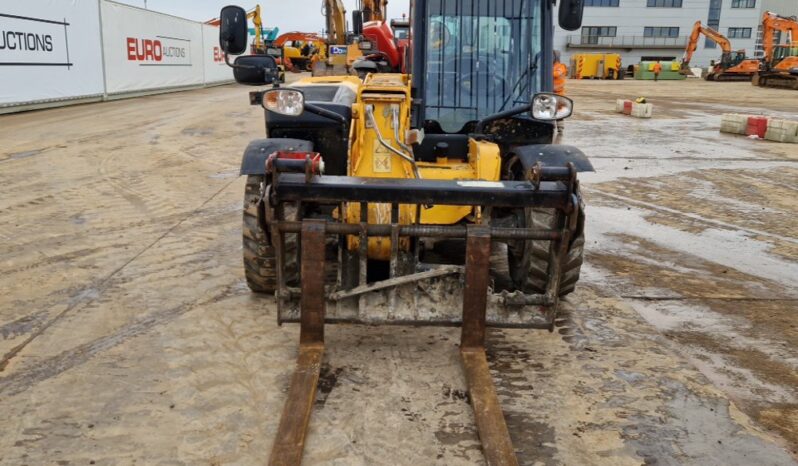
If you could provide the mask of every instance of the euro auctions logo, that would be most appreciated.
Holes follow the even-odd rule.
[[[70,24],[67,20],[29,17],[0,13],[0,66],[11,66],[15,67],[26,66],[61,66],[69,68],[73,65],[69,57],[68,36]]]
[[[146,38],[126,37],[126,44],[127,60],[133,62],[137,62],[139,66],[191,66],[190,45],[191,40],[164,36],[156,36],[153,38]]]

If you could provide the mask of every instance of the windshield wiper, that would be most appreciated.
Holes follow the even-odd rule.
[[[527,80],[528,76],[536,72],[538,68],[538,59],[540,54],[536,53],[533,60],[527,68],[522,74],[512,87],[511,92],[507,97],[501,106],[500,110],[504,110],[515,94],[515,92],[519,85],[521,85],[523,81]],[[523,93],[526,89],[527,85],[525,83],[524,86],[519,92],[519,95],[523,95]]]

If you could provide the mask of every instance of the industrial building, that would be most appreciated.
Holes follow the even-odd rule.
[[[745,49],[749,56],[762,57],[760,22],[764,11],[771,11],[783,16],[798,16],[798,1],[792,0],[585,0],[584,20],[581,29],[576,31],[566,31],[558,27],[555,31],[554,42],[555,49],[560,50],[566,64],[573,53],[608,52],[621,54],[625,66],[645,60],[679,60],[687,44],[693,25],[697,20],[727,36],[735,50]],[[696,66],[708,66],[711,61],[719,58],[720,50],[713,42],[703,38],[691,62]],[[779,37],[780,43],[786,42],[788,37]]]

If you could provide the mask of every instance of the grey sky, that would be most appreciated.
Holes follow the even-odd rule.
[[[322,0],[238,0],[173,0],[146,0],[148,9],[162,12],[198,21],[205,21],[215,17],[223,6],[230,4],[237,4],[248,10],[257,3],[261,5],[264,27],[279,27],[281,32],[295,31],[312,32],[320,32],[324,27],[324,19],[321,13]],[[408,12],[409,0],[389,0],[388,9],[389,18],[397,18]],[[343,0],[347,10],[348,21],[351,20],[351,12],[356,6],[356,0]],[[115,0],[120,2],[140,7],[144,7],[144,0]]]

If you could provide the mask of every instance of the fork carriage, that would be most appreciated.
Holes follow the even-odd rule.
[[[486,321],[487,326],[552,329],[558,308],[561,271],[570,240],[575,236],[581,205],[575,166],[556,167],[534,166],[526,181],[466,182],[433,180],[357,178],[313,174],[313,161],[281,159],[277,153],[270,157],[270,184],[263,184],[259,221],[268,233],[276,253],[278,323],[300,323],[302,288],[291,285],[308,281],[303,275],[287,278],[288,262],[295,259],[299,265],[307,253],[300,243],[294,257],[287,257],[286,237],[300,235],[305,221],[314,222],[324,233],[324,257],[313,259],[323,261],[332,256],[318,286],[322,292],[326,308],[324,323],[402,324],[456,326],[462,323],[463,292],[468,289],[468,249],[464,266],[426,260],[425,241],[458,240],[467,244],[476,231],[488,242],[486,267],[490,266],[491,244],[533,240],[548,242],[549,268],[544,293],[532,293],[488,283]],[[483,214],[480,223],[453,225],[399,224],[399,205],[410,205],[419,210],[432,205],[480,206]],[[555,211],[554,228],[525,228],[491,225],[491,210],[496,209],[522,209],[547,208]],[[391,242],[391,258],[381,279],[371,280],[375,273],[370,274],[367,246],[373,236]],[[344,223],[337,220],[345,205],[358,207],[367,221]],[[368,204],[384,204],[391,215],[385,223],[379,223],[368,217]],[[353,237],[358,239],[358,247],[353,250],[347,247]],[[293,206],[294,218],[286,218],[287,205]]]

